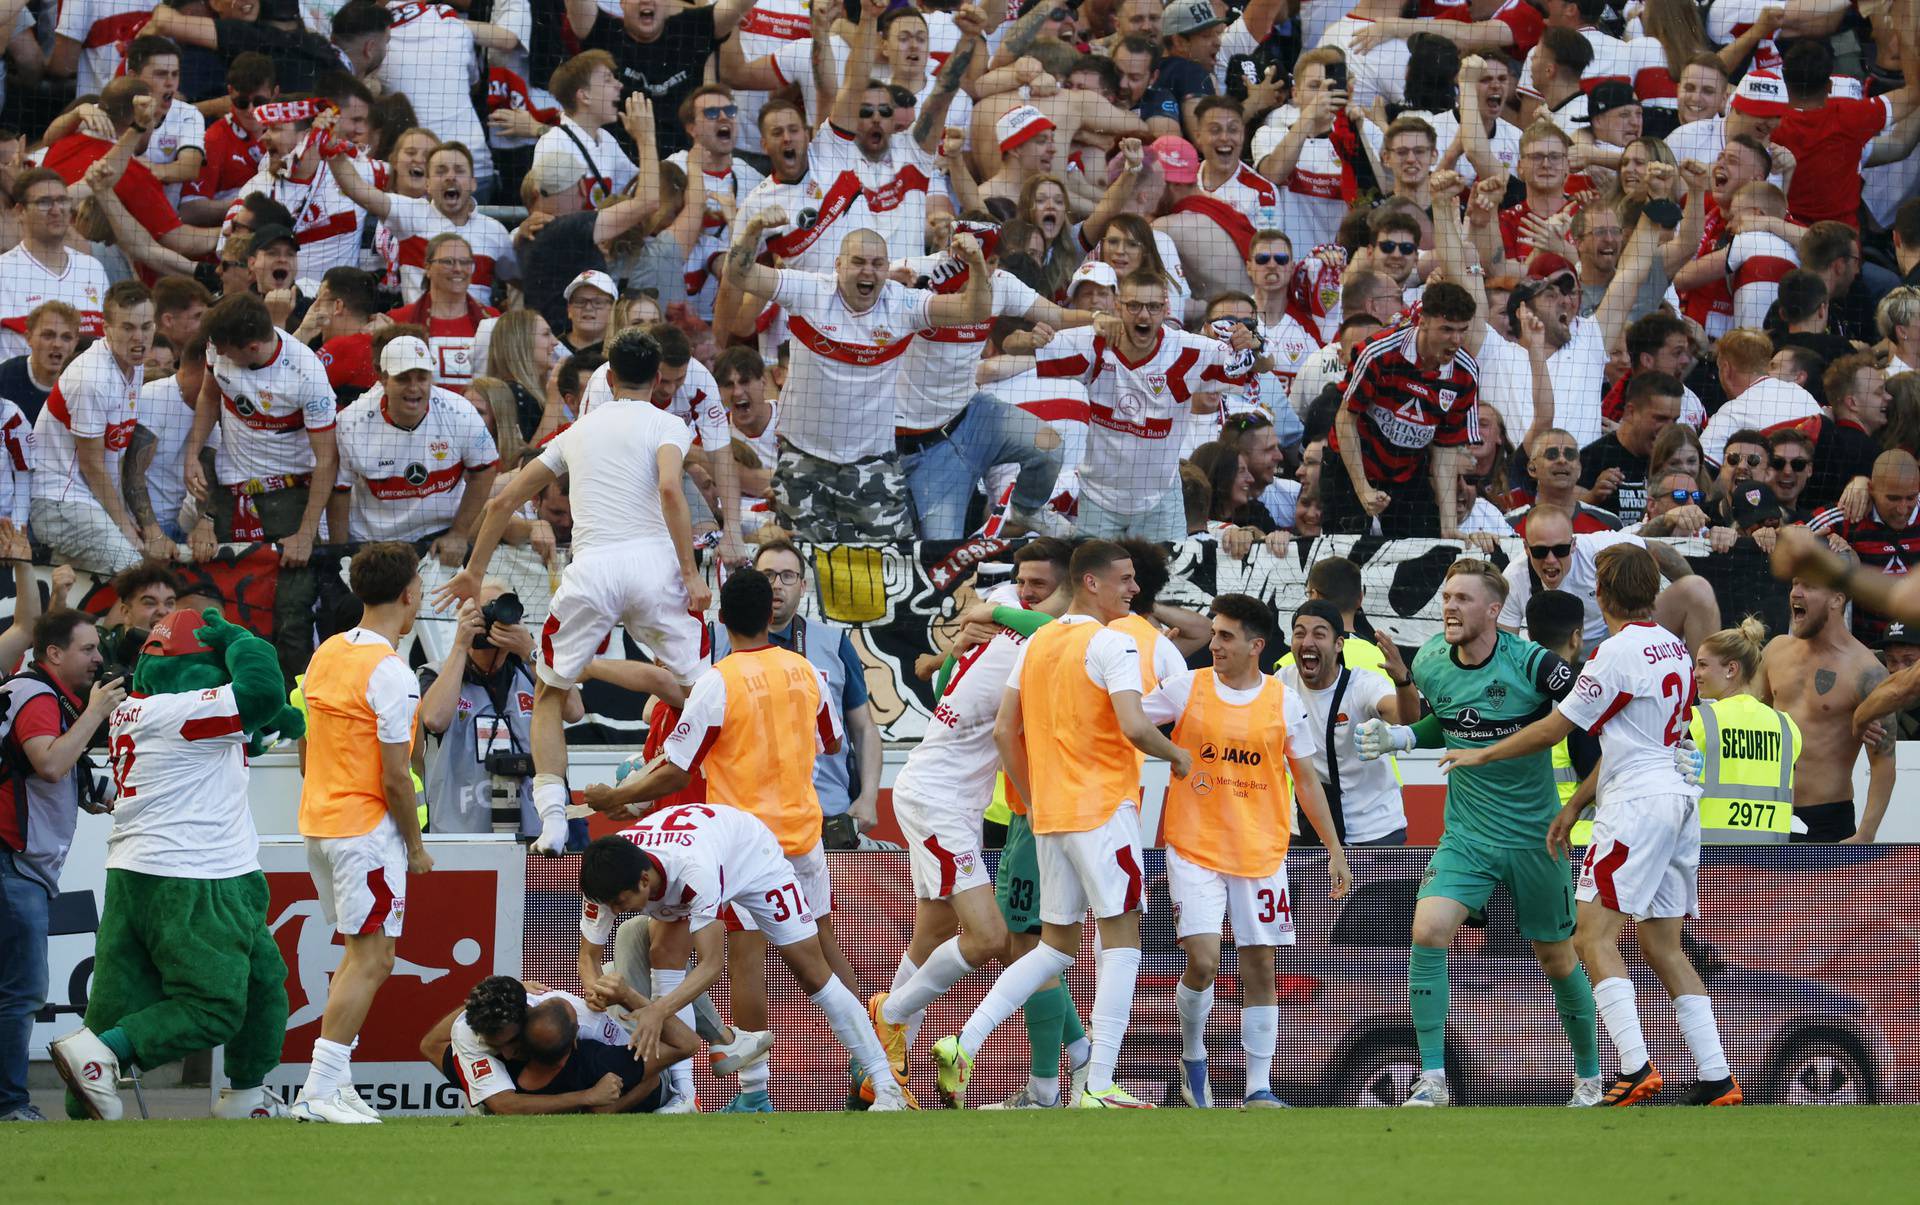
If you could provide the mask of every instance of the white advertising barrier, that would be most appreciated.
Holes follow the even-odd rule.
[[[394,904],[405,912],[393,973],[380,990],[353,1055],[353,1079],[361,1097],[382,1113],[442,1114],[464,1112],[464,1095],[419,1056],[419,1042],[429,1028],[462,1003],[475,980],[483,974],[520,975],[525,884],[524,851],[513,839],[486,835],[428,838],[434,869],[427,875],[408,875],[406,896]],[[344,940],[321,918],[302,839],[270,838],[262,841],[261,860],[270,890],[269,924],[288,967],[289,1014],[281,1065],[268,1076],[267,1085],[291,1102],[304,1082],[332,977],[344,954]],[[228,1084],[219,1051],[214,1052],[212,1099]]]

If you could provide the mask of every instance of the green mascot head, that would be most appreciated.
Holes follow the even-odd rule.
[[[290,706],[274,647],[267,641],[226,620],[216,607],[197,613],[179,609],[164,618],[150,631],[132,675],[136,695],[155,695],[194,692],[232,685],[243,726],[257,752],[271,743],[269,737],[296,739],[304,735],[305,725],[303,713]]]

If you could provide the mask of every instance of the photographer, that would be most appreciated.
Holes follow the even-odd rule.
[[[533,633],[522,623],[524,608],[520,598],[499,581],[487,581],[478,598],[463,605],[448,655],[439,667],[422,667],[419,718],[424,732],[438,738],[427,758],[425,777],[429,830],[438,833],[516,832],[530,840],[542,830],[531,801],[532,764],[531,723],[535,690],[532,666],[535,654]],[[665,671],[644,663],[602,659],[590,664],[582,679],[605,681],[625,689],[665,697],[672,706],[684,702],[684,693]],[[563,720],[573,724],[586,714],[578,687],[564,701]]]
[[[79,808],[102,811],[86,747],[127,693],[125,680],[94,681],[102,664],[98,632],[90,615],[65,608],[41,616],[33,626],[33,662],[0,686],[0,754],[8,772],[0,778],[0,1120],[38,1120],[26,1094],[27,1050],[35,1015],[47,998],[49,907],[74,835]]]

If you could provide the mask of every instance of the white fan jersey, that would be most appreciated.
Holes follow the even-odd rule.
[[[204,690],[128,698],[115,709],[109,723],[109,756],[117,794],[108,846],[107,867],[169,878],[224,879],[259,871],[257,834],[249,806],[246,737],[232,684]]]
[[[109,283],[104,269],[96,258],[67,248],[65,270],[54,274],[31,255],[22,243],[0,255],[0,361],[29,353],[26,337],[28,315],[43,302],[54,300],[65,302],[80,313],[83,339],[103,335],[103,299]]]
[[[104,511],[79,469],[77,455],[78,438],[102,438],[106,471],[113,490],[119,489],[121,463],[136,425],[135,412],[145,368],[136,365],[131,373],[123,372],[104,339],[98,340],[65,367],[34,424],[31,497]]]
[[[1651,621],[1635,621],[1601,643],[1558,708],[1569,721],[1599,738],[1602,756],[1598,790],[1601,801],[1616,804],[1650,796],[1697,793],[1678,772],[1672,750],[1686,735],[1697,695],[1693,658],[1681,638]]]
[[[498,466],[497,449],[476,408],[462,396],[435,386],[426,416],[411,430],[393,424],[383,392],[377,390],[341,411],[338,417],[339,487],[351,491],[349,535],[353,541],[396,540],[414,542],[448,530],[463,498],[465,475]]]
[[[1077,379],[1087,384],[1090,402],[1089,439],[1079,478],[1080,496],[1111,512],[1137,513],[1151,508],[1170,488],[1177,488],[1181,445],[1175,435],[1175,419],[1189,413],[1193,393],[1244,388],[1246,377],[1229,372],[1229,357],[1239,358],[1227,345],[1208,337],[1164,328],[1153,351],[1139,362],[1130,362],[1089,327],[1063,331],[1036,353],[1039,376]]]
[[[935,296],[931,291],[911,289],[892,281],[883,282],[873,306],[858,314],[847,306],[832,275],[780,270],[773,301],[787,311],[792,341],[790,374],[781,396],[786,406],[780,433],[803,453],[847,464],[893,452],[896,380],[900,358],[917,332],[932,326],[930,308]]]
[[[502,224],[482,213],[470,213],[465,224],[456,224],[427,199],[389,195],[390,210],[385,224],[398,241],[398,258],[402,295],[405,303],[417,302],[426,290],[426,252],[429,241],[443,233],[457,234],[467,242],[473,253],[474,269],[468,292],[475,301],[484,305],[490,302],[493,283],[504,267],[510,276],[515,262],[511,236]]]
[[[987,321],[954,327],[930,327],[919,332],[900,361],[894,425],[903,432],[922,432],[943,426],[959,414],[979,390],[975,379],[995,317],[1026,317],[1044,298],[1009,273],[995,269],[990,274],[991,316]],[[937,293],[959,293],[964,287],[965,265],[947,252],[932,256],[911,258],[904,262],[916,276],[926,275]]]
[[[692,430],[695,443],[707,449],[725,449],[731,446],[732,433],[725,406],[721,400],[719,387],[709,368],[696,359],[689,361],[685,379],[668,404],[661,408],[688,425]],[[595,407],[613,401],[607,366],[603,364],[593,372],[582,394],[579,412],[582,417]]]
[[[337,417],[336,395],[317,353],[282,332],[276,354],[267,366],[246,369],[208,345],[207,360],[221,396],[222,441],[216,461],[216,476],[222,485],[275,476],[310,475],[316,463],[307,431],[332,429]]]

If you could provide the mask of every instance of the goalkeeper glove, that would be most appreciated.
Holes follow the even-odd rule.
[[[1356,750],[1363,761],[1371,761],[1391,753],[1412,750],[1415,746],[1415,738],[1411,728],[1403,725],[1390,725],[1376,716],[1365,721],[1354,730],[1354,743]]]
[[[1690,738],[1683,738],[1673,749],[1675,767],[1688,787],[1698,787],[1704,779],[1704,755]]]

